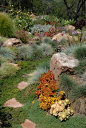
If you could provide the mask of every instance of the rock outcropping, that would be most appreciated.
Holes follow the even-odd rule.
[[[76,59],[67,55],[64,53],[57,53],[53,55],[50,62],[50,69],[53,73],[55,77],[55,79],[58,79],[59,75],[64,72],[68,70],[70,71],[70,72],[74,70],[74,69],[79,63],[80,62]]]

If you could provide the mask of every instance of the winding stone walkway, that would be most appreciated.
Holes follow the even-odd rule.
[[[23,104],[22,104],[15,99],[17,98],[13,98],[9,100],[4,103],[4,107],[11,107],[16,108],[23,107]],[[23,128],[35,128],[36,126],[36,124],[28,119],[25,119],[24,123],[20,124],[22,127]],[[18,89],[19,87],[19,90],[22,90],[26,88],[26,87],[30,84],[24,81],[20,82],[17,86]],[[32,74],[29,74],[29,76],[32,76]]]

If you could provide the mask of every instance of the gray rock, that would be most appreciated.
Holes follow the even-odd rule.
[[[10,47],[15,46],[19,46],[23,44],[21,40],[16,38],[11,38],[7,40],[3,43],[3,46]]]
[[[66,71],[69,70],[70,72],[74,70],[74,69],[79,63],[80,62],[76,59],[67,55],[64,53],[57,53],[53,55],[50,62],[50,69],[53,73],[55,77],[55,79],[59,79],[58,78],[61,73]]]

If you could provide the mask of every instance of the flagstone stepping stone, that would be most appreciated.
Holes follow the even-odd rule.
[[[36,126],[36,124],[31,121],[27,119],[26,119],[24,123],[23,123],[20,125],[24,128],[35,128]]]
[[[21,90],[26,88],[28,85],[28,83],[23,81],[19,83],[17,87]]]
[[[14,107],[12,108],[24,107],[22,106],[24,105],[19,102],[14,98],[13,98],[9,100],[4,103],[4,107]]]

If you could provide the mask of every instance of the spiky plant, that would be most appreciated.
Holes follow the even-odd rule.
[[[20,58],[21,58],[25,60],[30,59],[33,53],[33,48],[31,46],[27,45],[22,45],[24,46],[20,46],[18,47],[18,51]]]
[[[40,46],[40,50],[41,50],[44,56],[51,56],[52,55],[54,51],[51,45],[47,44],[43,43],[45,44],[42,43]]]
[[[5,13],[0,13],[0,35],[3,36],[7,37],[11,37],[15,36],[15,27],[13,26],[15,26],[11,18]]]
[[[68,99],[69,98],[71,97],[71,94],[73,90],[77,85],[71,78],[70,80],[70,77],[64,74],[65,75],[61,75],[60,88],[60,89],[65,91],[67,93],[65,93]]]
[[[85,70],[86,64],[86,59],[81,61],[80,61],[78,66],[76,67],[75,68],[75,73],[78,74],[83,74]]]
[[[74,55],[77,59],[81,60],[86,59],[86,45],[84,48],[83,46],[81,47],[76,49],[74,53]]]
[[[37,83],[39,83],[39,78],[41,75],[42,74],[45,72],[46,74],[48,71],[49,70],[45,67],[46,68],[38,68],[33,72],[31,77],[28,79],[28,83],[31,85]]]
[[[74,55],[75,50],[83,46],[83,47],[86,46],[86,44],[84,43],[80,44],[82,43],[78,43],[78,44],[68,46],[70,47],[65,48],[63,52],[65,52],[67,55],[72,56]]]
[[[47,68],[49,71],[50,67],[50,59],[46,61],[45,61],[38,66],[40,69],[43,68]]]
[[[44,37],[42,41],[42,43],[51,44],[52,42],[51,38],[49,37]]]
[[[73,90],[72,95],[71,93],[71,97],[76,99],[82,97],[86,97],[86,85],[82,85],[80,86],[76,86]]]
[[[10,60],[12,61],[16,58],[12,49],[5,47],[1,47],[0,50],[0,55],[5,58],[5,59]]]
[[[44,58],[44,56],[40,48],[41,47],[35,44],[33,46],[32,44],[33,52],[33,53],[31,57],[32,60],[38,60]]]

